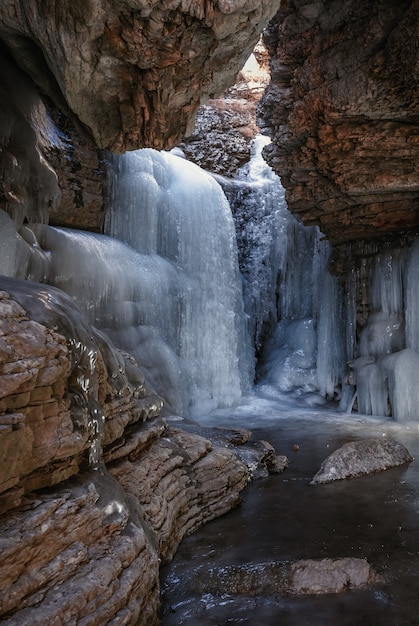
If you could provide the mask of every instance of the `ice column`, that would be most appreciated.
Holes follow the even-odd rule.
[[[353,363],[358,396],[358,410],[363,413],[375,415],[393,416],[397,421],[419,421],[419,333],[418,329],[419,315],[419,245],[417,240],[409,249],[392,249],[379,254],[375,258],[371,277],[370,294],[370,313],[366,325],[362,331],[357,348],[358,356]]]

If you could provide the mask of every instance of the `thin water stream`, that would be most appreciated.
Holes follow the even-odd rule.
[[[254,439],[264,439],[272,442],[278,454],[287,454],[290,466],[283,474],[253,481],[246,489],[242,506],[223,517],[210,523],[182,543],[172,563],[163,569],[161,578],[163,607],[162,624],[166,626],[242,624],[272,626],[338,626],[397,626],[419,624],[419,434],[417,424],[401,425],[389,420],[333,412],[329,409],[303,409],[279,399],[258,395],[237,409],[217,411],[199,421],[207,426],[245,427],[252,430]],[[245,564],[302,559],[316,559],[353,556],[366,558],[383,577],[383,582],[364,590],[349,590],[341,594],[320,596],[234,596],[226,594],[220,597],[190,591],[193,574],[205,568],[216,568],[234,564]],[[325,457],[346,442],[367,437],[391,437],[404,444],[416,459],[409,465],[368,476],[321,486],[308,484]],[[298,443],[298,453],[292,449]]]

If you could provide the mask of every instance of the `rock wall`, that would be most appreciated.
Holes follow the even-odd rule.
[[[240,504],[240,492],[249,480],[249,468],[225,445],[215,446],[205,437],[169,426],[167,420],[160,416],[163,401],[145,387],[142,373],[131,357],[116,350],[106,339],[84,323],[74,302],[60,291],[34,283],[2,278],[0,296],[0,543],[2,554],[0,566],[0,620],[6,625],[87,624],[98,626],[113,624],[149,625],[158,623],[159,587],[159,565],[172,557],[181,539],[209,520]]]
[[[259,131],[256,121],[256,111],[260,100],[270,80],[268,52],[261,39],[249,57],[244,66],[237,74],[234,85],[225,91],[222,97],[211,99],[198,110],[195,121],[195,125],[192,133],[184,138],[180,145],[187,159],[196,163],[201,167],[214,173],[229,177],[235,176],[239,168],[249,161],[251,150],[251,142]]]
[[[291,212],[298,214],[306,224],[317,224],[334,244],[417,228],[419,221],[418,205],[419,197],[418,59],[419,7],[417,0],[400,3],[393,0],[376,0],[366,3],[361,0],[339,0],[331,5],[325,2],[283,0],[280,9],[264,33],[264,39],[271,56],[271,83],[261,105],[259,123],[272,140],[272,145],[265,149],[266,158],[282,180]]]
[[[30,3],[19,0],[5,0],[0,7],[0,39],[6,45],[22,68],[62,111],[70,110],[91,134],[97,146],[117,151],[142,147],[169,148],[177,144],[198,107],[209,96],[220,93],[234,81],[234,77],[252,50],[264,25],[277,10],[278,0],[222,0],[209,2],[202,0],[161,1],[147,0],[83,0],[71,2],[36,0]]]
[[[88,133],[66,107],[65,113],[57,108],[50,99],[40,94],[34,83],[16,63],[5,48],[0,46],[0,204],[0,208],[9,214],[18,226],[26,222],[42,222],[99,231],[102,224],[106,190],[105,153],[97,148]]]

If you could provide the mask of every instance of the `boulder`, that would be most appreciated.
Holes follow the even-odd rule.
[[[381,439],[367,439],[347,443],[327,457],[314,477],[310,484],[321,484],[365,475],[384,470],[411,462],[413,458],[403,445],[392,439],[385,437]]]

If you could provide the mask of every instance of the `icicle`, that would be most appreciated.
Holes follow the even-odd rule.
[[[342,303],[343,299],[342,289],[337,278],[325,272],[321,293],[318,326],[317,375],[319,392],[325,397],[333,399],[337,392],[338,384],[342,382],[345,374],[346,352],[345,348]]]
[[[411,247],[408,257],[406,276],[406,287],[405,296],[406,304],[405,308],[406,330],[406,347],[411,349],[419,353],[419,238]]]
[[[398,421],[419,421],[419,354],[412,350],[406,349],[395,353],[388,355],[382,359],[382,368],[385,373],[388,380],[389,397],[392,409],[392,415]]]

